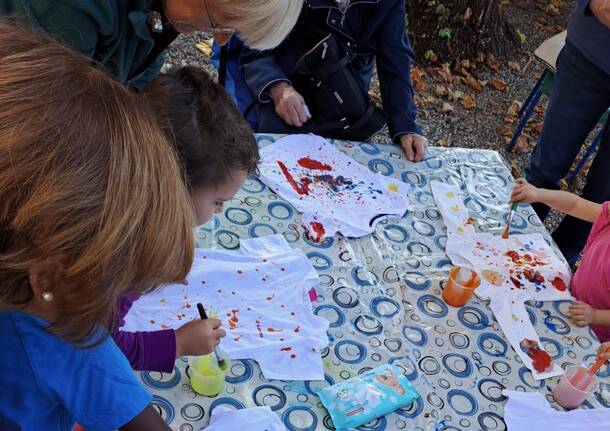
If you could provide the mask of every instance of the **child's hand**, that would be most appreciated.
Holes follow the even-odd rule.
[[[221,327],[221,321],[217,319],[209,319],[205,320],[195,320],[188,323],[176,330],[176,358],[184,356],[197,356],[211,353],[215,347],[219,344],[221,338],[225,336],[226,332]]]
[[[515,189],[514,187],[510,200],[510,203],[518,202],[529,203],[539,202],[539,189],[529,183],[523,178],[519,178],[516,181]]]
[[[575,303],[569,306],[569,310],[570,316],[574,324],[578,326],[586,326],[592,323],[594,319],[595,315],[595,309],[589,305],[585,303],[580,301],[576,301]]]
[[[610,342],[606,342],[602,344],[601,344],[599,348],[598,349],[597,354],[604,359],[609,360],[610,360]]]

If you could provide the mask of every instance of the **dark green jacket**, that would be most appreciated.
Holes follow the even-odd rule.
[[[162,62],[161,53],[178,34],[164,18],[165,24],[163,33],[152,33],[149,18],[152,10],[160,11],[160,1],[150,0],[0,0],[0,15],[13,17],[21,22],[27,22],[38,28],[58,37],[85,55],[102,64],[110,75],[118,80],[135,88],[140,88],[157,74]]]

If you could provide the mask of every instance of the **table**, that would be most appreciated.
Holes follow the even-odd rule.
[[[178,360],[172,374],[140,372],[141,379],[154,396],[153,402],[173,429],[183,431],[199,430],[208,423],[211,411],[221,405],[238,408],[268,405],[279,415],[289,430],[316,430],[335,429],[315,394],[317,388],[347,379],[382,363],[392,363],[400,367],[422,396],[408,407],[368,424],[362,430],[504,430],[502,389],[543,392],[550,401],[557,378],[536,382],[505,339],[485,301],[474,298],[462,309],[449,308],[441,299],[441,290],[451,265],[445,253],[446,230],[432,197],[429,184],[433,179],[459,184],[467,197],[465,202],[479,230],[501,232],[505,226],[512,180],[508,166],[496,151],[449,148],[431,148],[428,157],[419,164],[407,163],[395,145],[335,141],[337,147],[373,171],[398,178],[412,185],[410,194],[411,210],[404,218],[393,217],[379,223],[374,234],[358,239],[348,239],[338,235],[317,245],[304,237],[299,214],[257,179],[249,179],[235,198],[226,204],[224,213],[197,231],[198,247],[236,249],[240,239],[280,233],[294,246],[303,250],[320,275],[319,298],[313,305],[315,313],[330,320],[329,348],[322,352],[327,382],[267,381],[254,361],[234,361],[224,391],[213,400],[191,392],[186,372],[186,359]],[[598,343],[590,330],[570,326],[567,312],[568,302],[528,303],[528,313],[546,349],[561,366],[593,362]],[[513,229],[524,233],[541,232],[551,241],[544,227],[529,206],[520,206],[513,218]],[[602,383],[598,392],[586,402],[585,407],[610,407],[610,384]],[[257,138],[261,147],[274,142],[278,136],[260,134]],[[610,374],[606,367],[598,375],[603,379]]]

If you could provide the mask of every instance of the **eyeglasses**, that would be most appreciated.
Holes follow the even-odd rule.
[[[230,35],[234,33],[235,33],[235,29],[226,27],[222,27],[218,25],[218,23],[213,17],[209,10],[207,2],[207,0],[203,0],[204,7],[213,32],[223,34]]]

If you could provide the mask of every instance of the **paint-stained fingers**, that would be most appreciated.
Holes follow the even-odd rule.
[[[401,139],[401,145],[405,153],[406,157],[408,161],[414,161],[414,156],[415,156],[413,148],[413,135],[408,134],[410,135],[405,135],[401,136],[400,141]]]

